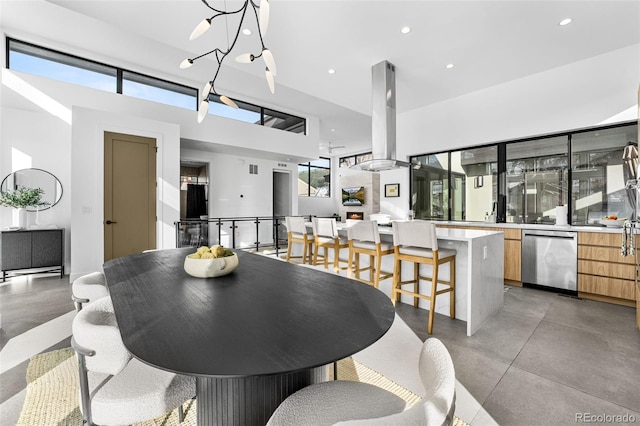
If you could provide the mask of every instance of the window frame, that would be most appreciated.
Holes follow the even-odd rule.
[[[302,195],[298,193],[298,197],[306,197],[311,198],[311,187],[310,183],[311,171],[313,169],[329,170],[329,176],[331,176],[331,159],[326,157],[319,157],[318,160],[310,161],[306,163],[298,164],[298,177],[300,173],[300,167],[307,167],[307,171],[309,178],[309,182],[307,182],[307,195]],[[329,166],[327,167],[312,165],[313,161],[324,160],[328,161]],[[321,198],[331,198],[332,194],[332,188],[331,181],[329,181],[329,191],[326,197]]]
[[[179,95],[193,96],[194,100],[192,108],[186,108],[197,112],[200,101],[199,89],[139,72],[104,63],[10,37],[6,36],[5,67],[11,70],[10,56],[12,52],[16,52],[83,70],[106,75],[115,78],[116,87],[114,92],[106,91],[110,93],[116,93],[138,99],[142,99],[167,105],[179,107],[174,104],[123,93],[124,80],[142,85],[175,93]],[[249,106],[245,110],[258,113],[260,117],[259,122],[251,123],[265,126],[265,116],[285,121],[292,120],[292,124],[283,128],[279,126],[267,126],[278,130],[307,135],[307,122],[306,118],[276,110],[272,108],[258,105],[238,99],[233,99],[240,107],[244,105]],[[217,95],[209,94],[209,101],[223,104]]]
[[[451,164],[450,163],[451,153],[466,149],[473,149],[487,147],[496,146],[498,154],[497,166],[498,172],[498,194],[496,223],[506,223],[507,210],[506,201],[507,184],[506,179],[506,168],[507,160],[506,153],[508,145],[514,143],[529,142],[547,139],[557,137],[566,137],[568,140],[566,153],[568,165],[567,170],[568,174],[567,181],[569,185],[572,181],[572,136],[576,134],[593,131],[599,131],[635,125],[640,125],[639,120],[632,120],[603,126],[585,127],[572,130],[510,140],[478,145],[474,145],[466,147],[443,151],[428,152],[409,156],[409,161],[412,165],[421,157],[436,155],[447,154],[449,160],[448,181],[449,189],[448,187],[449,194],[452,194]],[[410,168],[409,185],[410,194],[413,194],[414,188],[414,168]],[[567,189],[567,208],[569,212],[573,211],[571,192],[570,185]],[[447,217],[451,217],[450,206],[446,206]],[[412,209],[411,198],[409,196],[409,208]],[[435,218],[430,220],[442,221],[447,219],[439,219]],[[569,220],[570,226],[573,222]],[[468,221],[465,216],[464,221]],[[520,225],[526,225],[525,222]]]

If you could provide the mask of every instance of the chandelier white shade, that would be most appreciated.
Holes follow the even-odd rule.
[[[270,68],[265,68],[265,74],[269,88],[272,94],[275,93],[275,86],[274,77],[273,73],[268,69]]]
[[[244,20],[248,11],[253,11],[256,23],[259,42],[257,54],[248,52],[237,55],[235,59],[240,63],[250,63],[261,56],[266,66],[265,75],[270,93],[275,93],[275,83],[274,78],[277,74],[276,64],[272,52],[264,45],[264,37],[268,25],[270,10],[269,0],[259,0],[259,5],[253,0],[245,0],[240,8],[233,10],[224,10],[213,7],[205,0],[200,0],[214,13],[212,17],[203,19],[195,28],[190,35],[190,41],[200,37],[216,23],[216,18],[223,16],[226,20],[231,15],[240,15],[238,26],[234,37],[228,41],[226,49],[217,47],[210,51],[196,57],[184,59],[179,65],[182,70],[193,66],[196,61],[206,56],[213,54],[216,59],[217,65],[213,78],[204,85],[202,96],[198,111],[198,122],[201,123],[207,115],[209,106],[209,98],[211,94],[218,96],[221,102],[234,108],[238,108],[237,104],[230,98],[217,92],[215,84],[225,58],[233,51],[243,26]]]

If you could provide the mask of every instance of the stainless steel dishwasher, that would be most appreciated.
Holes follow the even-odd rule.
[[[577,294],[577,233],[566,231],[542,230],[527,230],[522,230],[522,281],[524,285],[538,286],[551,288],[564,293]]]

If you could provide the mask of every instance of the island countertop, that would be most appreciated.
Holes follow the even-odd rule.
[[[456,318],[466,322],[467,335],[471,336],[489,320],[503,306],[504,294],[504,232],[497,230],[462,229],[438,227],[436,222],[436,231],[439,247],[456,250],[456,288],[455,305]],[[436,298],[436,312],[449,316],[449,297]],[[382,270],[392,272],[394,267],[393,254],[382,257]],[[388,226],[378,226],[382,240],[392,242],[392,228]],[[392,278],[380,282],[379,289],[390,297],[392,286]],[[413,269],[406,261],[402,269],[403,280],[408,280],[413,273]],[[348,224],[338,223],[339,232],[342,236],[346,235]],[[430,265],[421,265],[421,275],[430,276]],[[440,275],[444,280],[448,280],[448,267],[441,268]],[[419,307],[423,309],[430,308],[427,300],[419,300]],[[431,284],[425,281],[420,292],[428,292]],[[368,265],[368,256],[362,256],[360,260],[361,266]],[[413,299],[406,295],[402,295],[401,302],[408,303]],[[311,233],[311,222],[306,226]],[[334,256],[330,251],[329,256],[331,262]],[[437,329],[437,318],[434,328]]]

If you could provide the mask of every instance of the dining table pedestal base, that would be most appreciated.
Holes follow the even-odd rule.
[[[327,366],[323,366],[292,373],[271,375],[230,378],[196,377],[197,413],[197,426],[223,425],[228,426],[236,426],[265,425],[277,407],[291,394],[309,385],[327,380]]]

